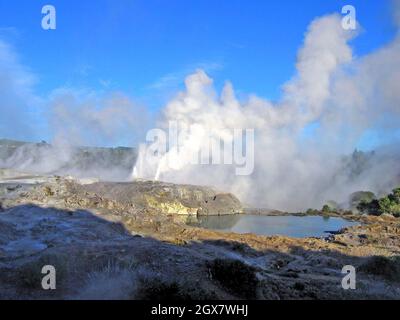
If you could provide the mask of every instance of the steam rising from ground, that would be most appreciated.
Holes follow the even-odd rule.
[[[251,95],[245,102],[237,100],[232,84],[227,83],[219,96],[215,91],[210,78],[200,69],[185,79],[186,90],[169,102],[163,111],[163,118],[159,127],[167,130],[169,121],[178,121],[181,139],[179,147],[170,145],[163,157],[150,157],[155,145],[141,145],[139,159],[134,171],[136,177],[151,178],[157,175],[160,179],[172,182],[213,185],[233,192],[248,204],[278,209],[296,210],[319,206],[329,199],[344,201],[351,192],[364,189],[381,192],[392,187],[398,182],[400,170],[398,145],[392,146],[384,157],[376,157],[370,163],[368,169],[355,176],[350,176],[342,156],[352,152],[360,139],[371,130],[385,130],[389,135],[400,129],[400,40],[397,36],[392,43],[363,58],[355,58],[348,43],[357,33],[342,29],[340,15],[330,15],[319,18],[312,22],[305,36],[303,47],[299,50],[296,75],[284,85],[282,99],[277,104]],[[248,176],[237,176],[232,165],[191,165],[190,160],[209,140],[198,132],[206,132],[216,137],[220,136],[226,129],[250,128],[255,130],[254,173]],[[165,166],[162,162],[169,153],[180,154],[179,166]]]
[[[342,29],[340,15],[329,15],[314,20],[306,31],[304,42],[298,53],[297,72],[282,88],[282,98],[276,103],[251,95],[245,100],[237,100],[232,84],[227,83],[220,94],[214,90],[212,80],[201,69],[185,79],[186,89],[169,102],[163,110],[158,127],[167,130],[170,121],[177,121],[181,140],[178,146],[171,143],[160,158],[152,156],[154,144],[141,144],[134,172],[134,177],[153,178],[180,183],[213,185],[223,190],[234,192],[247,204],[291,211],[320,206],[328,200],[345,201],[350,193],[359,190],[385,192],[400,182],[400,151],[397,143],[378,150],[365,159],[357,153],[353,155],[360,167],[344,156],[351,154],[361,139],[377,132],[385,137],[381,140],[387,142],[387,137],[400,137],[400,38],[398,34],[392,42],[364,57],[354,57],[349,42],[357,33]],[[33,91],[35,77],[18,60],[11,47],[0,40],[0,94],[3,111],[0,118],[0,136],[15,131],[14,137],[22,139],[50,131],[53,138],[53,147],[30,145],[21,146],[12,156],[0,162],[0,166],[15,167],[25,170],[56,173],[70,173],[80,176],[95,175],[112,180],[129,179],[135,156],[131,151],[113,150],[111,158],[108,151],[96,150],[88,157],[85,149],[76,149],[75,145],[97,145],[136,144],[136,138],[147,125],[146,113],[125,95],[115,94],[107,96],[64,89],[54,90],[48,99],[38,98]],[[215,164],[211,165],[190,165],[191,161],[200,149],[206,149],[210,137],[230,142],[233,129],[254,129],[254,170],[251,175],[241,176],[236,175],[236,166]],[[48,128],[39,128],[35,117],[48,118]],[[398,28],[400,1],[396,0],[395,21]],[[32,106],[39,106],[42,111],[35,110]],[[211,154],[211,161],[215,161],[215,155]],[[167,165],[167,158],[174,160]],[[100,165],[95,165],[100,158]]]
[[[61,88],[53,92],[49,103],[51,112],[50,117],[51,130],[53,131],[54,143],[61,145],[70,144],[68,145],[114,146],[120,143],[127,145],[134,145],[138,136],[144,131],[148,120],[146,110],[136,103],[129,97],[121,93],[114,93],[103,96],[99,96],[94,93],[88,92],[80,92],[76,90]]]
[[[28,173],[58,175],[70,175],[80,178],[95,178],[110,181],[128,181],[132,165],[136,160],[137,154],[136,150],[132,148],[122,148],[124,147],[112,148],[76,147],[69,144],[57,143],[53,145],[45,143],[25,143],[3,140],[0,139],[0,168],[11,168],[23,173]],[[13,176],[19,175],[15,172]]]

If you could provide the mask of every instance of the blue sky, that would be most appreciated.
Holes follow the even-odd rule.
[[[6,36],[14,45],[22,60],[40,78],[36,89],[43,94],[66,84],[74,86],[86,86],[95,89],[105,87],[124,91],[139,97],[155,94],[163,86],[173,86],[182,81],[183,76],[197,67],[204,67],[220,83],[228,79],[233,82],[236,89],[247,93],[252,92],[267,98],[278,98],[279,88],[293,74],[297,50],[300,46],[308,24],[316,17],[333,12],[340,12],[341,7],[349,1],[330,0],[326,1],[308,0],[299,1],[189,0],[119,0],[47,1],[25,0],[0,0],[0,27],[11,29]],[[350,1],[357,9],[357,17],[365,30],[354,42],[355,53],[362,55],[389,41],[394,32],[391,22],[389,2],[380,0]],[[53,31],[41,30],[41,6],[48,3],[53,4],[57,10],[57,29]]]
[[[156,110],[181,87],[184,76],[198,68],[202,68],[214,78],[217,88],[221,87],[226,80],[230,80],[239,94],[255,93],[259,96],[274,100],[280,96],[280,86],[294,75],[297,49],[301,46],[307,26],[315,17],[335,12],[340,13],[342,6],[350,2],[335,0],[284,0],[280,1],[254,0],[106,0],[53,0],[47,1],[25,0],[0,0],[0,38],[11,44],[18,54],[20,63],[27,67],[36,78],[35,93],[43,97],[60,87],[70,87],[101,91],[122,91]],[[364,31],[352,43],[356,55],[364,55],[385,44],[392,38],[395,31],[393,27],[389,1],[377,0],[352,0],[351,4],[357,8],[357,18]],[[41,27],[41,7],[46,4],[55,5],[57,12],[57,30],[44,31]]]

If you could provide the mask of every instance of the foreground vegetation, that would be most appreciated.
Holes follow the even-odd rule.
[[[396,217],[400,217],[400,187],[393,189],[392,193],[378,199],[375,198],[370,200],[364,200],[360,202],[357,208],[360,212],[375,215],[380,215],[384,213],[390,214]]]
[[[305,213],[309,215],[329,215],[333,214],[346,215],[351,215],[357,213],[378,216],[384,214],[388,214],[396,217],[400,217],[400,187],[397,187],[388,194],[379,198],[373,192],[367,191],[359,191],[355,192],[350,195],[349,204],[349,208],[344,208],[333,201],[330,201],[323,206],[320,210],[316,209],[308,209]]]

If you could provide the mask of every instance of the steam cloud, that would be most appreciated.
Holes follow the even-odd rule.
[[[33,89],[36,79],[31,72],[20,63],[17,55],[10,45],[0,39],[0,101],[1,105],[0,124],[0,136],[4,136],[8,132],[12,131],[15,138],[22,139],[29,137],[33,137],[34,131],[29,120],[32,116],[35,111],[35,106],[41,105],[41,99],[34,95]]]
[[[354,174],[351,162],[343,156],[351,154],[360,139],[375,131],[391,138],[400,132],[400,38],[398,33],[392,42],[370,54],[362,57],[354,57],[349,41],[356,36],[356,32],[342,29],[340,15],[329,15],[316,19],[311,23],[305,36],[303,47],[298,51],[297,72],[282,88],[282,98],[276,103],[252,95],[245,101],[237,100],[232,84],[227,83],[219,95],[214,89],[211,80],[201,69],[185,79],[186,90],[180,93],[166,105],[160,117],[159,128],[167,129],[170,121],[178,121],[182,139],[178,154],[172,146],[167,152],[176,160],[172,169],[148,156],[152,149],[152,145],[142,143],[134,172],[136,177],[153,178],[158,175],[161,180],[174,182],[211,185],[236,194],[245,204],[291,211],[320,206],[328,200],[345,201],[350,193],[359,190],[370,190],[378,193],[387,191],[400,182],[400,151],[397,144],[381,147],[372,158],[364,161],[363,170]],[[31,146],[23,147],[1,166],[14,166],[25,170],[55,172],[65,168],[77,175],[95,174],[106,179],[121,179],[121,170],[115,178],[106,158],[99,170],[71,168],[71,163],[77,162],[75,145],[114,145],[121,142],[131,144],[136,141],[130,138],[134,132],[137,137],[147,124],[142,110],[126,96],[119,94],[104,96],[77,93],[72,90],[55,90],[47,100],[37,97],[33,91],[35,77],[21,64],[10,46],[0,40],[0,90],[2,109],[0,120],[0,136],[7,136],[12,131],[15,138],[31,140],[44,129],[36,126],[35,117],[45,117],[49,120],[47,130],[52,133],[54,148],[45,147],[33,152]],[[226,132],[235,129],[255,129],[254,172],[248,176],[235,175],[235,166],[223,165],[189,165],[196,152],[209,142],[209,136],[228,139]],[[400,2],[396,0],[394,15],[398,26]],[[32,155],[38,151],[39,161],[32,161]]]
[[[352,178],[347,171],[343,155],[351,153],[363,135],[375,130],[393,134],[399,129],[400,111],[400,39],[397,35],[392,43],[362,58],[355,58],[348,43],[357,33],[342,29],[340,15],[329,15],[317,19],[311,23],[305,36],[303,47],[298,51],[297,74],[284,85],[282,97],[277,104],[251,95],[245,103],[238,100],[230,83],[226,84],[219,97],[213,88],[212,81],[201,69],[185,79],[186,90],[180,93],[165,107],[159,127],[167,130],[169,121],[177,121],[181,126],[180,165],[174,168],[167,167],[150,159],[148,155],[153,146],[144,144],[140,148],[139,159],[134,171],[135,177],[151,178],[157,174],[161,180],[182,183],[214,185],[224,190],[232,191],[248,204],[291,211],[320,206],[327,200],[345,201],[350,193],[359,190],[386,191],[399,182],[400,165],[398,144],[384,149],[369,163],[367,169]],[[189,158],[209,141],[198,132],[207,132],[217,136],[224,133],[220,129],[251,128],[255,130],[255,170],[251,176],[236,176],[233,166],[215,165],[202,166],[190,165]],[[173,146],[166,153],[177,152]]]
[[[70,175],[85,178],[98,178],[103,180],[122,181],[129,180],[129,173],[137,155],[136,149],[130,148],[104,148],[103,145],[114,146],[122,142],[127,145],[133,145],[135,141],[135,136],[139,134],[146,122],[146,113],[127,97],[121,94],[115,94],[105,97],[97,97],[86,93],[80,94],[73,90],[59,89],[53,92],[48,104],[51,111],[48,115],[50,128],[53,132],[53,138],[50,144],[44,142],[38,143],[22,143],[10,141],[0,141],[0,168],[13,168],[25,172]]]

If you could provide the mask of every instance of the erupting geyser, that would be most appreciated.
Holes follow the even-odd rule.
[[[381,174],[389,168],[393,172],[400,172],[400,164],[391,157],[382,158],[372,164],[370,168],[353,177],[343,169],[343,156],[351,154],[364,135],[372,130],[378,130],[388,122],[400,124],[400,92],[397,87],[400,80],[400,41],[398,36],[386,47],[361,58],[354,58],[348,42],[357,33],[342,29],[340,16],[335,14],[319,18],[312,22],[305,37],[304,46],[299,50],[296,75],[283,86],[282,98],[276,103],[251,95],[245,100],[238,100],[230,83],[225,85],[220,96],[213,90],[212,81],[201,69],[185,79],[186,90],[180,93],[165,106],[159,127],[165,131],[171,121],[176,121],[179,125],[180,144],[159,149],[159,144],[167,142],[157,140],[141,145],[133,174],[134,178],[159,179],[171,182],[210,185],[235,193],[243,202],[253,205],[291,211],[302,210],[311,207],[319,207],[328,200],[345,201],[350,193],[359,190],[380,191],[384,189],[389,190],[396,185],[393,176]],[[193,159],[204,146],[210,142],[209,137],[224,140],[225,133],[237,129],[254,129],[254,170],[252,174],[240,176],[236,174],[234,165],[219,165],[211,154],[209,164],[192,165]],[[162,151],[154,157],[154,150]]]

